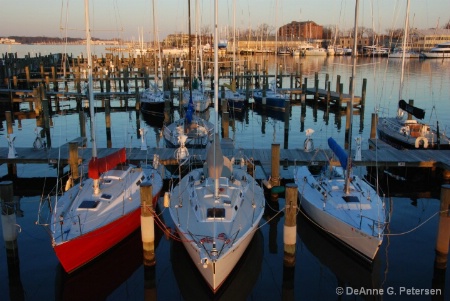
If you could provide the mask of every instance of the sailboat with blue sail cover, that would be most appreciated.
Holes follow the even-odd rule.
[[[348,247],[363,258],[370,262],[374,260],[383,241],[385,227],[388,221],[386,214],[387,210],[384,201],[380,198],[378,189],[364,179],[353,173],[351,150],[351,138],[352,126],[350,121],[349,137],[349,151],[344,150],[333,138],[328,138],[328,145],[340,162],[340,166],[332,162],[318,173],[312,173],[307,165],[294,168],[294,178],[298,188],[300,203],[301,208],[313,222],[334,238]],[[358,0],[356,0],[355,17],[355,37],[357,32],[357,25]],[[354,55],[353,60],[352,78],[354,78],[356,67],[356,59]],[[308,140],[312,138],[308,136],[304,146],[312,145]],[[353,92],[351,92],[350,108],[354,97]],[[351,112],[350,119],[351,121],[353,116]],[[356,51],[356,39],[354,49]]]

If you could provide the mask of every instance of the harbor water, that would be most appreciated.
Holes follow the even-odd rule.
[[[0,241],[0,300],[450,300],[450,271],[434,268],[436,242],[440,204],[439,195],[425,191],[415,194],[390,196],[389,185],[384,193],[391,212],[391,221],[376,260],[369,266],[337,243],[300,212],[297,219],[296,267],[283,267],[283,250],[284,200],[281,195],[277,202],[268,202],[266,213],[257,234],[237,267],[218,293],[213,296],[181,244],[165,238],[158,229],[156,253],[156,265],[153,269],[142,266],[142,244],[139,230],[108,253],[72,275],[63,272],[53,251],[49,235],[36,223],[39,203],[44,191],[29,195],[15,190],[15,199],[19,205],[17,212],[17,226],[20,231],[17,240],[18,261],[8,262],[2,235]],[[442,131],[450,132],[450,59],[408,60],[405,65],[403,93],[399,95],[401,64],[399,59],[377,58],[358,58],[355,82],[355,94],[361,96],[362,79],[367,79],[366,103],[364,109],[356,112],[353,122],[353,137],[362,136],[362,149],[368,149],[372,113],[395,115],[399,96],[406,100],[413,99],[415,105],[426,110],[425,121],[434,125],[437,120]],[[314,144],[316,148],[327,149],[326,141],[329,136],[344,144],[346,115],[330,112],[328,117],[322,109],[308,105],[304,113],[299,105],[293,101],[289,113],[262,110],[251,105],[242,113],[230,114],[229,136],[234,140],[236,149],[269,148],[275,143],[286,149],[303,149],[306,128],[314,129]],[[308,78],[308,87],[313,87],[315,72],[319,77],[319,87],[324,88],[327,73],[334,91],[338,74],[347,94],[351,75],[351,57],[312,57],[298,58],[255,55],[247,57],[250,66],[267,61],[273,75],[275,63],[282,65],[284,75],[295,71],[296,65],[301,65],[303,78]],[[145,141],[149,147],[165,147],[160,134],[163,120],[136,114],[130,99],[131,109],[112,111],[111,116],[112,147],[141,147],[139,128],[146,129]],[[62,102],[61,111],[53,115],[51,133],[52,147],[57,147],[80,136],[79,118],[73,102]],[[14,122],[15,147],[34,147],[36,119],[25,118]],[[17,165],[17,177],[32,178],[56,177],[56,170],[51,164]],[[63,52],[62,47],[48,46],[13,45],[8,46],[0,45],[1,52],[17,52],[20,57],[28,53],[43,54]],[[98,147],[106,147],[105,113],[100,112],[95,115]],[[0,145],[6,147],[6,123],[1,116]],[[167,212],[161,209],[160,216],[169,227],[175,229]],[[78,56],[84,46],[71,48],[66,51]],[[175,108],[170,113],[169,119],[177,119],[181,112]],[[8,169],[3,164],[0,168],[0,176],[6,175]],[[214,113],[212,107],[205,115],[212,120]],[[285,77],[282,88],[289,88],[289,79]],[[292,172],[292,167],[285,167],[281,175]],[[95,49],[97,56],[107,52],[103,49]],[[112,106],[120,106],[120,100],[112,100]]]

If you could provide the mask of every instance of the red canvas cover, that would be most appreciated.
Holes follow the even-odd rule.
[[[114,168],[121,163],[125,163],[126,159],[126,151],[124,147],[116,152],[102,158],[92,158],[89,163],[88,170],[88,174],[91,179],[99,179],[101,173],[105,172]]]

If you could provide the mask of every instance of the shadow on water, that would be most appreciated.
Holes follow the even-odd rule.
[[[241,258],[227,279],[216,294],[213,293],[192,261],[189,255],[181,242],[177,241],[172,241],[171,252],[171,258],[173,271],[180,291],[184,300],[246,300],[251,293],[260,273],[263,259],[264,239],[262,232],[258,230]]]
[[[67,301],[70,300],[105,300],[119,287],[124,283],[130,280],[136,271],[143,266],[143,251],[141,229],[139,228],[114,247],[85,266],[68,275],[58,262],[55,273],[55,300]],[[155,250],[164,235],[159,227],[155,227]],[[155,267],[144,267],[146,276],[148,271]],[[159,208],[157,208],[155,213],[159,213]]]
[[[56,267],[55,296],[55,300],[105,300],[111,293],[131,276],[143,263],[143,255],[140,229],[135,231],[128,237],[114,248],[107,252],[90,264],[73,273],[69,274],[65,272],[60,264]]]
[[[377,255],[372,263],[365,261],[357,255],[349,251],[348,247],[344,246],[335,239],[321,229],[307,218],[303,213],[299,213],[297,219],[298,226],[297,228],[298,234],[308,250],[325,266],[335,275],[339,287],[359,289],[361,288],[370,289],[379,289],[382,285],[380,277],[381,263],[379,256]],[[380,296],[371,296],[365,296],[365,300],[375,300],[380,298]]]

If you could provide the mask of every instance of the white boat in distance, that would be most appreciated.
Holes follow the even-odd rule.
[[[420,52],[414,51],[410,49],[405,49],[404,57],[405,59],[416,58],[422,58],[424,57]],[[403,49],[401,48],[395,48],[392,53],[389,53],[388,57],[391,58],[403,58]]]
[[[438,44],[429,51],[425,52],[423,52],[423,54],[425,58],[449,58],[450,56],[450,41],[448,42]]]

